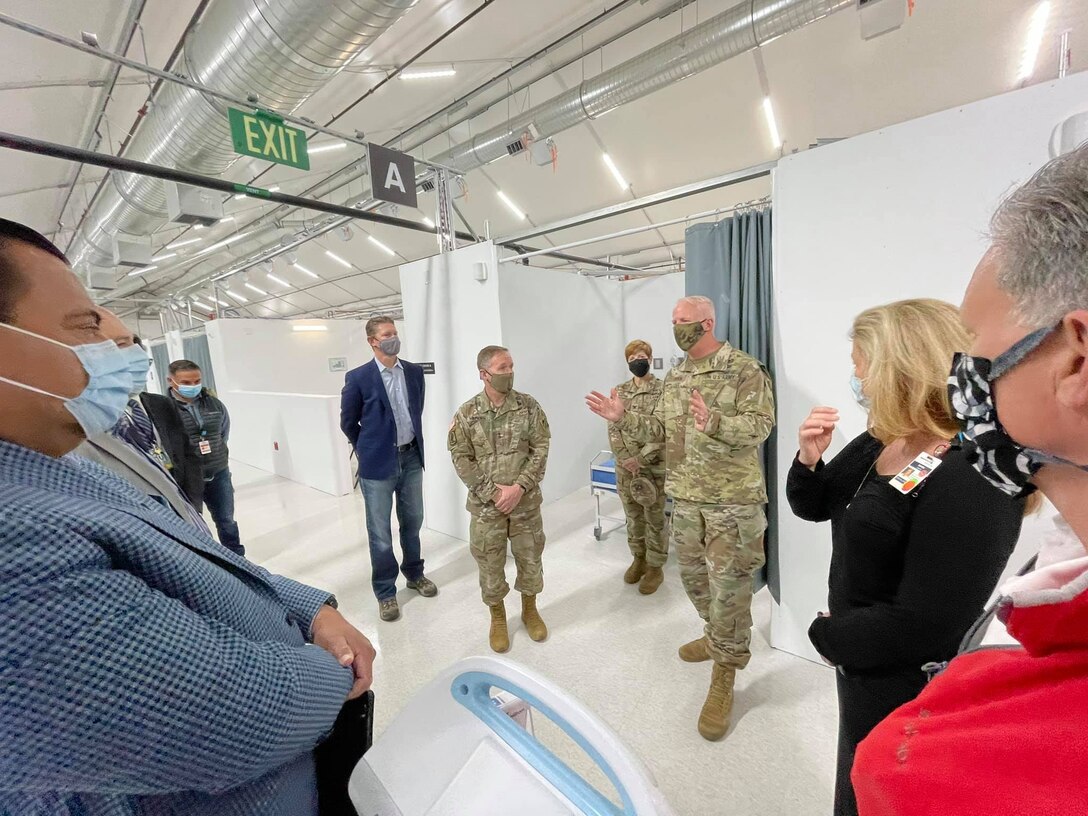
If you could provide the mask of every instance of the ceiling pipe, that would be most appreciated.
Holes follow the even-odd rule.
[[[856,5],[856,0],[746,0],[740,4],[649,50],[512,119],[505,125],[489,130],[435,158],[435,162],[466,172],[510,155],[508,146],[518,142],[533,126],[539,138],[546,138],[600,116],[616,107],[634,101],[837,12]],[[257,258],[273,256],[282,250],[265,246],[253,248]],[[320,226],[319,234],[334,229],[348,219],[336,219]],[[349,199],[357,208],[370,205],[359,198]],[[524,252],[529,248],[511,247]]]
[[[583,82],[576,87],[456,146],[436,157],[435,161],[465,173],[525,148],[523,137],[530,134],[534,139],[548,138],[705,70],[846,8],[856,6],[855,0],[748,0],[619,65]]]
[[[418,0],[216,0],[186,40],[180,62],[185,72],[199,83],[236,96],[254,97],[261,108],[290,115],[413,7]],[[171,83],[164,85],[127,152],[127,158],[210,176],[222,175],[239,157],[233,150],[225,106],[191,88]],[[161,181],[144,176],[113,173],[108,188],[88,216],[69,253],[73,262],[112,267],[112,238],[118,232],[147,236],[166,223],[165,191]]]

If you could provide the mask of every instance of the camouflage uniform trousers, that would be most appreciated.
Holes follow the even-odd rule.
[[[654,567],[662,567],[666,562],[668,554],[668,540],[665,533],[665,512],[666,498],[664,488],[664,473],[656,474],[646,470],[639,472],[652,481],[657,489],[658,499],[651,507],[646,507],[634,500],[631,494],[630,485],[634,477],[617,467],[617,490],[624,509],[627,525],[627,535],[629,547],[633,556],[645,558],[648,565]]]
[[[508,540],[513,554],[517,573],[515,589],[522,594],[537,595],[543,590],[542,552],[546,546],[540,507],[516,508],[510,516],[502,516],[491,506],[483,514],[472,514],[470,528],[470,550],[478,565],[481,590],[484,603],[490,606],[502,602],[510,590],[505,573]]]
[[[727,505],[703,504],[674,500],[671,528],[672,541],[678,556],[682,582],[690,600],[706,623],[705,631],[711,656],[717,662],[735,669],[742,669],[749,663],[752,621],[751,610],[754,577],[765,561],[763,538],[767,524],[763,505]]]

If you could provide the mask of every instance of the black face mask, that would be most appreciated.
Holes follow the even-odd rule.
[[[956,354],[949,380],[949,395],[954,413],[961,426],[963,447],[969,462],[994,486],[1013,497],[1023,497],[1035,491],[1035,485],[1030,481],[1045,464],[1063,464],[1088,469],[1047,453],[1025,447],[1010,437],[999,419],[991,385],[1040,346],[1058,327],[1036,330],[993,360],[962,354]]]
[[[648,374],[650,367],[650,361],[643,359],[637,359],[630,362],[628,366],[632,374],[636,377],[640,378],[644,377]]]

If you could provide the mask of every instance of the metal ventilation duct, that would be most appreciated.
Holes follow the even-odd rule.
[[[584,82],[580,86],[512,118],[508,123],[485,132],[433,158],[434,162],[466,172],[508,155],[508,147],[535,128],[535,138],[546,138],[633,101],[794,31],[833,13],[855,6],[857,0],[747,0],[636,57]],[[278,240],[263,240],[259,234],[235,247],[250,257],[264,259],[276,253]],[[319,233],[327,232],[348,219],[335,219],[319,227]],[[141,285],[119,288],[114,297],[125,297]],[[366,200],[356,197],[349,200],[349,204],[362,205]]]
[[[292,113],[409,10],[418,0],[216,0],[187,40],[178,70],[204,85],[243,98],[256,94],[262,107],[283,113]],[[128,158],[214,176],[224,173],[238,157],[233,151],[225,105],[189,88],[166,82],[125,154]],[[69,254],[73,261],[112,267],[112,237],[117,232],[148,235],[163,225],[167,218],[164,186],[159,180],[129,174],[110,173],[108,186],[87,216]]]
[[[506,156],[526,133],[537,139],[553,136],[576,125],[643,97],[843,9],[855,6],[855,0],[747,0],[742,3],[640,55],[582,83],[577,87],[527,111],[435,157],[434,161],[465,172]]]

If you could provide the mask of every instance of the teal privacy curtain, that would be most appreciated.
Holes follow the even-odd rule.
[[[195,363],[200,367],[202,375],[202,382],[205,387],[214,393],[216,391],[214,375],[207,336],[203,334],[183,337],[183,351],[185,358]]]
[[[772,294],[772,210],[767,208],[734,214],[731,218],[714,223],[693,225],[686,230],[686,294],[710,297],[717,307],[717,337],[752,355],[763,363],[774,378]],[[776,429],[763,447],[762,456],[769,497],[768,516],[769,525],[765,540],[767,564],[757,582],[757,590],[766,584],[777,602],[779,598],[779,572],[777,531],[776,527],[777,505]]]

